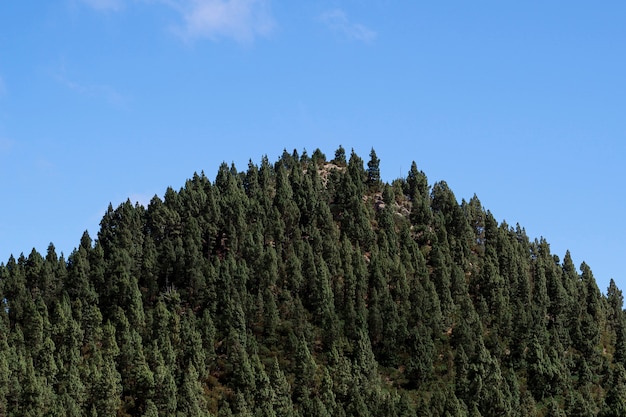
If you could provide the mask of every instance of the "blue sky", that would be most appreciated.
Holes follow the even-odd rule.
[[[86,229],[95,237],[101,217],[110,201],[115,206],[127,198],[144,203],[170,186],[177,189],[197,170],[212,179],[223,160],[245,169],[250,158],[257,163],[265,153],[274,161],[284,148],[311,151],[318,147],[330,157],[340,144],[367,159],[371,146],[376,149],[385,181],[404,175],[414,159],[431,181],[446,180],[459,200],[477,195],[498,220],[523,225],[531,238],[544,236],[560,258],[569,248],[577,265],[586,260],[604,292],[612,276],[621,288],[626,287],[626,200],[623,183],[626,178],[626,2],[600,2],[403,1],[151,0],[59,0],[42,2],[13,1],[0,5],[0,185],[3,196],[0,205],[0,262],[6,262],[10,254],[28,253],[34,247],[44,254],[50,241],[68,256]]]

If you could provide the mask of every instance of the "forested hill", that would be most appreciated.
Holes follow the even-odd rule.
[[[0,266],[0,416],[373,416],[626,416],[626,328],[622,293],[613,282],[603,296],[587,264],[576,268],[569,254],[553,255],[546,240],[530,240],[521,227],[498,222],[476,197],[459,203],[445,182],[430,184],[414,162],[407,177],[389,184],[381,182],[378,158],[372,149],[368,162],[340,147],[329,161],[319,149],[311,155],[285,152],[275,163],[263,158],[258,166],[251,162],[244,171],[222,163],[214,181],[196,173],[179,191],[169,188],[162,199],[155,196],[147,207],[126,202],[104,214],[96,240],[84,233],[78,247],[66,258],[57,254],[52,244],[45,255],[34,251]]]

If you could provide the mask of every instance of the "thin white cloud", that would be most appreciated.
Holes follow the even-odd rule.
[[[65,74],[64,68],[62,68],[61,72],[55,75],[56,80],[69,89],[81,95],[88,97],[92,97],[101,100],[114,107],[121,108],[127,107],[128,99],[111,86],[103,84],[85,84],[74,81],[68,78]]]
[[[109,12],[110,11],[116,12],[122,10],[124,7],[124,0],[82,0],[80,1],[95,9],[99,11]]]
[[[250,43],[258,36],[268,36],[274,28],[274,21],[271,14],[268,0],[192,0],[175,2],[167,0],[163,2],[174,7],[182,16],[184,23],[181,27],[176,28],[176,32],[185,40],[191,40],[199,38],[205,38],[216,41],[222,38],[230,38],[242,43]]]
[[[325,23],[330,29],[352,40],[367,42],[373,41],[377,36],[376,32],[361,24],[351,22],[344,11],[340,9],[334,9],[323,13],[320,17],[321,21]]]
[[[172,29],[176,34],[186,41],[190,41],[201,38],[209,39],[215,41],[225,38],[233,39],[241,43],[250,43],[259,36],[266,36],[271,33],[275,25],[270,8],[270,0],[143,0],[142,3],[150,5],[159,4],[164,5],[174,10],[183,21]],[[122,10],[132,0],[77,0],[96,10],[103,12],[116,12]]]

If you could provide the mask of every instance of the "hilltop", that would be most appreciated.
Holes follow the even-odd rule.
[[[162,199],[155,196],[146,207],[127,201],[106,211],[95,239],[85,232],[77,248],[65,259],[51,244],[45,255],[33,250],[0,266],[0,415],[13,416],[356,416],[626,416],[626,324],[622,294],[613,281],[603,296],[587,263],[576,268],[569,253],[553,255],[546,239],[530,239],[522,226],[498,222],[476,196],[460,203],[444,181],[431,184],[414,161],[407,176],[388,183],[381,181],[380,163],[373,148],[367,162],[339,146],[331,160],[320,149],[311,154],[285,151],[274,163],[264,156],[258,165],[251,161],[244,171],[222,163],[213,182],[204,173],[194,174],[178,191],[168,187]]]

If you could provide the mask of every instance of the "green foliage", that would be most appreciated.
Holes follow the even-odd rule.
[[[147,208],[127,201],[106,211],[95,241],[85,232],[66,261],[50,244],[45,257],[34,251],[0,264],[0,415],[135,416],[250,416],[269,417],[332,416],[611,416],[626,415],[626,320],[622,293],[612,281],[605,296],[600,292],[588,264],[576,269],[568,251],[561,262],[544,239],[530,241],[522,227],[499,223],[475,196],[460,204],[444,180],[431,186],[414,161],[406,179],[383,183],[378,155],[372,148],[367,165],[353,150],[348,157],[340,145],[329,164],[319,148],[312,154],[284,151],[274,164],[266,156],[240,173],[233,165],[221,164],[213,183],[202,173],[193,175],[178,192],[169,187],[162,198],[154,196]]]
[[[376,191],[379,189],[381,183],[380,168],[380,160],[377,155],[374,149],[372,147],[370,154],[370,159],[367,165],[367,183],[371,190]]]

